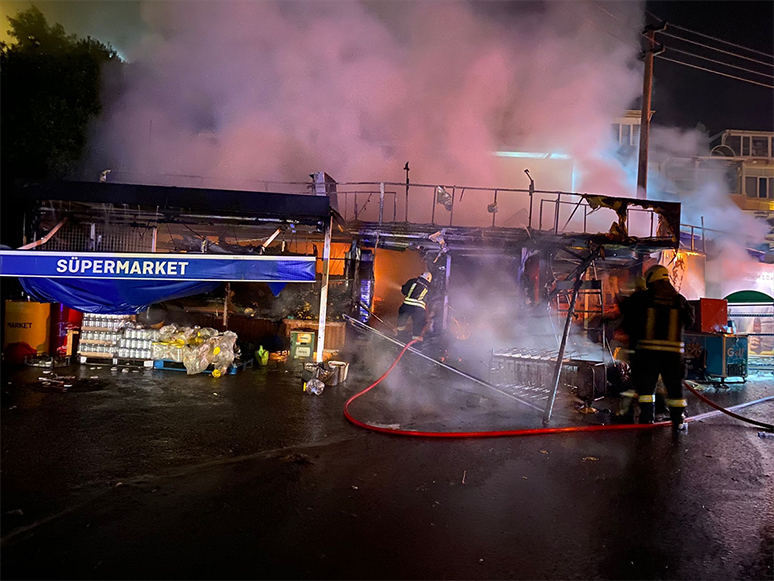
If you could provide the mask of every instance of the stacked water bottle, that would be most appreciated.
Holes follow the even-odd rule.
[[[119,341],[118,348],[118,358],[152,360],[151,348],[152,342],[158,339],[159,331],[152,329],[126,328],[122,337]]]
[[[79,347],[79,353],[107,357],[116,357],[119,342],[123,336],[124,328],[131,323],[131,315],[117,315],[85,314],[83,319]]]

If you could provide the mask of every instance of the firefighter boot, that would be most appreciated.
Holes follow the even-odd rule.
[[[654,422],[654,395],[640,395],[638,399],[640,411],[639,422],[641,424],[650,424]]]
[[[632,389],[619,393],[618,408],[611,419],[612,423],[617,424],[634,424],[634,419],[635,409],[634,400],[637,396],[636,392]]]
[[[685,422],[684,412],[684,408],[680,407],[671,407],[670,410],[670,418],[672,423],[672,427],[673,431],[678,432],[687,432],[687,425]]]

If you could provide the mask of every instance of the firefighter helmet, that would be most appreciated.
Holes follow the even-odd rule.
[[[669,272],[667,268],[661,265],[656,265],[647,270],[645,277],[646,283],[649,287],[653,283],[660,280],[669,280]]]
[[[428,282],[432,282],[432,275],[429,271],[425,271],[427,272],[422,273],[421,277],[428,281]]]

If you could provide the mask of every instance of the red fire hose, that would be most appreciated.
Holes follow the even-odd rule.
[[[634,424],[594,425],[545,428],[465,432],[430,432],[378,426],[363,422],[353,417],[349,411],[349,406],[353,401],[362,396],[381,383],[393,370],[407,351],[417,340],[407,343],[386,372],[368,387],[349,398],[344,406],[344,414],[348,421],[359,427],[382,433],[405,436],[436,438],[469,438],[518,436],[580,432],[614,431],[619,430],[644,430],[672,425],[670,421],[665,421],[649,424]],[[735,418],[772,430],[774,426],[742,417],[719,406],[699,393],[690,386],[686,385],[689,390],[700,399],[714,408]],[[760,399],[758,402],[766,401],[774,397]],[[689,422],[700,417],[690,418],[685,419]]]
[[[715,409],[738,420],[752,424],[766,429],[774,432],[774,425],[744,417],[724,408],[712,401],[695,389],[687,382],[684,385],[688,390],[700,400]]]

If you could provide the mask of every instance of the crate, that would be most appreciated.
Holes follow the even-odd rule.
[[[325,345],[326,349],[339,350],[345,346],[346,338],[347,322],[333,322],[329,321],[326,325],[325,330]],[[319,325],[317,320],[309,320],[283,319],[282,326],[284,336],[290,338],[292,331],[299,330],[313,331],[317,334]]]

